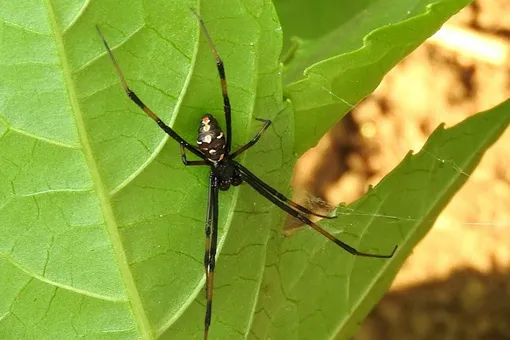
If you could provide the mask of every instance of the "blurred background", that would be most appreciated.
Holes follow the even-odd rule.
[[[410,149],[418,151],[435,128],[443,122],[449,127],[476,113],[490,108],[510,97],[510,0],[478,0],[455,16],[434,36],[393,69],[385,78],[376,91],[343,119],[312,149],[303,155],[297,165],[293,180],[293,187],[302,187],[315,196],[324,198],[330,203],[351,202],[363,194],[369,184],[375,184],[398,164]],[[478,168],[440,216],[429,234],[420,242],[399,273],[390,290],[364,322],[354,340],[384,339],[510,339],[510,129],[487,152]]]

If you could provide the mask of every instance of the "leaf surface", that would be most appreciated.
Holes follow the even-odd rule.
[[[324,129],[325,125],[312,115],[305,130],[298,96],[282,102],[282,68],[279,61],[283,33],[270,0],[182,1],[47,1],[25,1],[22,11],[11,1],[0,8],[0,286],[0,338],[41,339],[185,339],[202,337],[204,311],[203,282],[204,226],[208,178],[208,168],[182,166],[177,143],[165,135],[125,94],[94,28],[99,24],[131,87],[152,110],[190,142],[195,140],[198,123],[205,111],[214,114],[224,127],[220,85],[213,56],[189,7],[199,10],[225,63],[233,111],[233,148],[247,142],[261,126],[253,117],[273,119],[273,125],[240,162],[285,194],[296,156],[292,151],[315,141],[316,135],[307,131]],[[216,270],[211,339],[265,338],[291,339],[351,334],[355,324],[380,295],[414,243],[431,224],[440,209],[460,185],[483,152],[508,123],[508,103],[467,127],[436,132],[429,150],[431,157],[415,156],[408,158],[393,176],[354,205],[339,211],[343,217],[324,226],[353,246],[382,252],[399,243],[399,255],[390,261],[353,258],[309,230],[284,241],[280,235],[284,215],[246,185],[220,195],[220,250]],[[392,211],[412,199],[423,200],[418,210]],[[424,201],[424,190],[419,179],[439,190]],[[467,143],[464,135],[474,126],[478,127]],[[297,134],[303,139],[299,147],[294,146]],[[459,157],[447,153],[452,144]],[[475,157],[465,151],[476,149]],[[462,142],[468,148],[456,150]]]
[[[312,2],[301,0],[292,3],[281,0],[275,1],[288,42],[289,37],[296,36],[297,44],[293,53],[287,51],[286,55],[290,54],[284,68],[284,93],[294,104],[296,129],[295,152],[300,154],[317,143],[318,139],[339,119],[349,111],[356,104],[374,90],[389,70],[439,29],[446,20],[472,1],[470,0],[394,0],[390,1],[378,0]]]
[[[320,225],[336,233],[337,237],[361,251],[383,254],[390,252],[395,244],[400,246],[393,258],[385,260],[352,256],[312,230],[303,231],[286,240],[275,232],[268,247],[268,258],[258,306],[252,329],[252,339],[346,339],[352,336],[365,316],[386,291],[397,272],[416,244],[432,226],[442,209],[467,180],[486,150],[503,133],[510,123],[510,99],[489,111],[477,114],[450,128],[438,127],[417,154],[408,154],[403,161],[374,188],[351,205],[338,207],[337,220],[321,221]]]
[[[2,24],[0,146],[1,173],[0,218],[1,287],[4,294],[0,306],[0,337],[67,339],[80,338],[164,338],[183,331],[184,339],[202,333],[204,308],[195,299],[203,287],[204,226],[207,191],[207,168],[185,168],[180,161],[178,144],[167,137],[125,94],[95,30],[97,23],[110,44],[130,86],[149,107],[193,144],[200,118],[206,111],[215,114],[223,124],[221,90],[213,56],[189,7],[195,7],[201,14],[225,62],[234,118],[234,147],[243,144],[260,126],[252,118],[256,108],[261,110],[264,118],[273,118],[283,107],[280,82],[260,86],[259,79],[271,80],[281,72],[278,61],[281,36],[274,10],[269,1],[249,1],[236,5],[228,1],[200,5],[195,1],[106,2],[78,1],[62,3],[50,0],[30,3],[22,10],[13,5],[2,6],[0,20]],[[242,188],[247,192],[242,205],[236,205],[238,193],[235,189],[221,195],[220,251],[225,242],[224,235],[233,221],[240,227],[242,242],[233,235],[217,268],[228,264],[228,251],[233,261],[257,259],[245,274],[217,279],[219,297],[222,285],[235,287],[231,305],[240,302],[253,306],[264,263],[264,246],[272,217],[265,205],[253,206],[252,191]],[[222,338],[245,331],[252,313],[249,307],[223,327],[215,325],[216,336]],[[261,167],[260,158],[269,152],[281,156],[282,137],[268,136],[264,153],[255,149],[244,164],[257,163],[261,177],[267,171]],[[214,311],[221,315],[222,307],[218,302]],[[277,175],[281,167],[271,168]]]

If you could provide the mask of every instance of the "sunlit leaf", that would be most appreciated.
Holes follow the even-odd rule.
[[[276,4],[287,39],[294,36],[300,41],[297,48],[287,61],[283,78],[285,95],[293,100],[296,129],[295,151],[300,154],[314,145],[329,128],[363,98],[372,92],[390,69],[438,30],[446,20],[473,0],[433,0],[415,1],[401,0],[385,1],[377,0],[312,2],[304,0],[289,2],[282,0],[275,0]]]
[[[200,117],[207,111],[223,121],[221,91],[214,58],[189,7],[199,10],[225,63],[233,111],[234,147],[245,143],[261,125],[254,117],[273,119],[274,124],[240,162],[286,194],[297,150],[316,142],[317,134],[307,132],[324,130],[333,120],[322,121],[320,111],[303,118],[301,97],[291,96],[292,101],[283,100],[281,54],[282,29],[270,0],[175,1],[62,1],[24,1],[22,9],[16,2],[5,2],[0,9],[0,339],[189,339],[202,337],[204,312],[203,275],[204,230],[208,177],[208,168],[182,166],[178,147],[126,96],[94,28],[99,25],[130,85],[149,107],[190,142],[194,141]],[[247,186],[221,193],[220,216],[220,251],[216,269],[211,339],[265,338],[288,339],[352,335],[354,326],[381,295],[403,259],[472,170],[479,158],[508,123],[508,104],[449,130],[437,130],[423,153],[407,158],[394,174],[354,205],[340,210],[341,218],[323,225],[343,240],[363,250],[387,252],[397,243],[400,248],[394,260],[356,259],[312,231],[301,232],[287,240],[282,239],[283,214]],[[431,32],[460,6],[442,6],[449,10],[424,12],[422,2],[413,13],[415,21]],[[359,79],[359,83],[378,83],[382,71]],[[392,63],[410,51],[405,49],[392,54]],[[380,21],[359,34],[360,38],[379,27]],[[329,93],[322,105],[328,107],[333,99]],[[356,73],[342,75],[354,81]],[[335,82],[339,69],[331,73]],[[358,91],[355,102],[365,93]]]

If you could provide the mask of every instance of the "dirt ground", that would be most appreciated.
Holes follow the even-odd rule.
[[[431,39],[393,69],[386,77],[375,93],[365,100],[326,135],[316,147],[305,154],[301,159],[293,181],[294,186],[304,185],[308,191],[333,203],[343,201],[350,202],[363,194],[369,184],[375,184],[396,166],[410,149],[418,151],[430,134],[443,121],[450,127],[473,114],[490,108],[510,96],[510,0],[478,0],[449,21],[442,38]],[[361,326],[355,340],[389,339],[510,339],[510,128],[486,154],[478,168],[440,216],[431,231],[418,245],[397,276],[390,290]],[[475,41],[479,45],[458,43],[461,39],[447,40],[454,30]],[[324,157],[329,159],[327,168],[316,168],[314,164]]]

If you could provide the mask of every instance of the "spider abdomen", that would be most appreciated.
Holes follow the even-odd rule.
[[[199,148],[210,161],[217,162],[222,160],[225,154],[225,139],[224,134],[217,121],[211,114],[205,114],[200,123],[198,132],[197,143]]]

